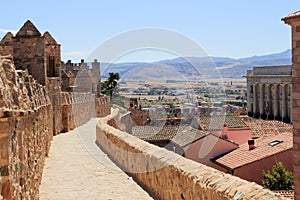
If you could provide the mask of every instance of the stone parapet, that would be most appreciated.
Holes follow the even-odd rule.
[[[65,92],[61,92],[62,112],[62,124],[63,126],[61,131],[66,132],[75,128],[85,123],[91,119],[93,117],[95,117],[95,94],[89,93],[66,92]]]
[[[51,104],[47,91],[45,87],[39,84],[25,71],[15,69],[11,56],[0,56],[0,111],[0,117],[6,117],[22,115],[35,112],[35,111],[44,106],[47,106]]]
[[[3,199],[36,199],[38,196],[38,190],[41,179],[44,162],[45,158],[48,153],[53,134],[52,135],[53,125],[53,111],[49,96],[45,87],[39,84],[25,71],[15,69],[11,56],[0,56],[0,134],[0,169],[1,175],[0,192]]]
[[[96,97],[96,103],[95,101],[96,105],[95,104],[96,108],[96,116],[99,118],[104,117],[108,115],[110,115],[111,111],[111,107],[110,98],[109,96],[99,96],[101,97]]]
[[[154,196],[160,199],[206,199],[210,200],[239,199],[284,199],[278,196],[269,190],[265,189],[261,186],[224,173],[196,162],[187,159],[165,149],[157,147],[119,130],[112,127],[107,124],[112,119],[119,114],[114,109],[113,114],[99,120],[97,127],[97,134],[96,142],[103,150],[125,170],[132,174],[136,180],[142,184]]]

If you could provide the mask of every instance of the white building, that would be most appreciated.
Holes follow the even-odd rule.
[[[291,82],[292,74],[291,65],[284,65],[280,66],[256,67],[252,70],[248,70],[246,75],[247,81],[247,103],[248,115],[252,117],[266,119],[274,119],[281,120],[285,122],[292,122],[292,111],[291,113],[292,106],[291,93],[292,87]]]

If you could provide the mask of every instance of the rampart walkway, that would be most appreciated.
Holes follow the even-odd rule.
[[[98,199],[103,200],[114,199],[152,199],[149,195],[126,174],[117,167],[99,148],[95,143],[96,133],[96,127],[97,119],[91,119],[88,123],[72,131],[55,136],[52,142],[49,156],[46,160],[42,181],[40,188],[40,199],[62,200],[69,199]]]

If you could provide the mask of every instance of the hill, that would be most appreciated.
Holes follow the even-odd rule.
[[[127,63],[118,63],[114,64],[104,63],[101,64],[101,75],[103,78],[107,77],[109,72],[118,72],[122,78],[135,79],[150,79],[169,80],[192,79],[196,79],[202,76],[207,79],[212,78],[224,77],[225,78],[240,78],[246,74],[246,71],[252,69],[256,66],[263,66],[286,65],[291,64],[291,50],[287,50],[283,52],[273,54],[236,59],[227,57],[182,57],[150,63],[137,62]]]

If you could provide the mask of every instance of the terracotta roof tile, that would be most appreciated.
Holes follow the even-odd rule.
[[[201,129],[204,130],[219,130],[223,129],[224,125],[228,127],[233,128],[247,127],[247,126],[243,120],[239,116],[225,115],[224,116],[220,115],[215,115],[217,116],[209,116],[211,117],[205,116],[200,116],[198,121]]]
[[[181,147],[183,147],[194,142],[195,141],[202,138],[206,136],[209,132],[195,129],[191,127],[188,128],[178,133],[172,140],[172,141]]]
[[[171,140],[175,135],[184,130],[191,128],[188,126],[179,126],[167,125],[165,126],[136,126],[132,127],[132,135],[133,135],[143,140],[148,141],[154,141],[167,140]]]
[[[300,16],[300,11],[295,11],[297,12],[292,13],[287,16],[282,18],[282,20],[285,20],[293,18],[298,17]]]
[[[293,148],[293,137],[292,133],[284,133],[282,134],[268,137],[260,138],[256,140],[255,141],[255,149],[251,150],[249,150],[248,144],[244,144],[242,145],[237,149],[215,160],[215,162],[227,167],[231,169],[234,169],[248,164],[276,154]],[[272,147],[267,144],[275,140],[282,140],[283,142],[276,145]]]
[[[272,120],[264,120],[251,118],[247,117],[243,117],[244,122],[251,128],[252,132],[252,137],[255,138],[264,137],[272,135],[276,135],[281,134],[287,132],[292,132],[292,125],[280,121]]]
[[[278,194],[282,196],[283,197],[287,198],[288,199],[292,199],[293,200],[294,198],[294,191],[292,190],[274,190],[271,192],[275,192],[273,193]]]

